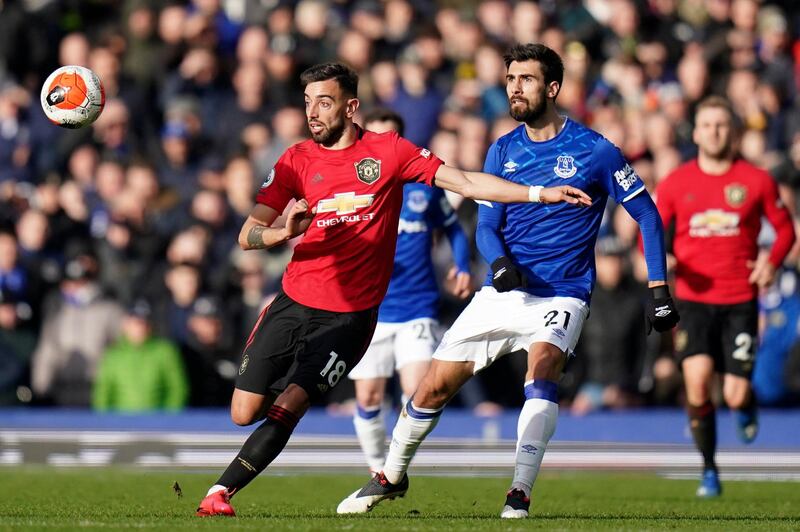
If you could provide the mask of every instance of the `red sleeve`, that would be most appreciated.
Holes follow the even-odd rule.
[[[396,134],[396,153],[398,158],[400,177],[402,181],[423,183],[432,186],[436,171],[444,163],[428,149],[420,148],[404,138]]]
[[[278,160],[259,190],[256,197],[256,202],[275,209],[278,213],[282,213],[290,200],[298,198],[303,194],[298,193],[299,185],[299,181],[296,170],[293,166],[293,157],[288,149]]]
[[[782,202],[779,197],[777,183],[765,172],[764,177],[765,186],[762,198],[764,214],[775,230],[776,234],[776,238],[770,251],[769,261],[776,269],[780,267],[791,249],[795,241],[795,236],[793,224],[790,213]]]

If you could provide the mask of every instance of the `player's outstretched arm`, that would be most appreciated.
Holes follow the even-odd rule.
[[[663,332],[674,327],[679,321],[680,317],[666,282],[666,255],[662,219],[656,206],[647,192],[643,190],[640,194],[621,204],[636,221],[641,229],[645,259],[647,264],[650,294],[651,298],[647,301],[646,316],[646,329],[648,336],[652,330]]]
[[[287,241],[305,232],[309,227],[313,213],[309,211],[306,199],[301,199],[294,204],[290,210],[284,227],[270,227],[280,213],[274,209],[262,204],[257,204],[253,209],[241,228],[238,240],[240,247],[245,250],[256,249],[266,249]]]
[[[446,190],[450,190],[470,199],[491,201],[503,203],[518,203],[531,202],[554,203],[564,202],[581,206],[590,206],[592,202],[591,198],[580,189],[566,185],[555,187],[528,186],[512,183],[487,173],[463,171],[459,169],[445,165],[441,165],[435,175],[435,185]]]

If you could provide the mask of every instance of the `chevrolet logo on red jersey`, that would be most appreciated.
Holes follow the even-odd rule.
[[[319,201],[317,205],[317,213],[327,213],[334,212],[338,215],[343,215],[355,213],[358,209],[368,207],[373,203],[374,195],[372,194],[357,195],[353,192],[334,194],[333,198]]]

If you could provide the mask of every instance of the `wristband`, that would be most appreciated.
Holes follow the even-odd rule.
[[[664,284],[666,285],[661,285],[650,288],[651,295],[654,299],[671,297],[668,285]]]
[[[528,198],[529,202],[536,203],[540,202],[540,192],[545,187],[541,186],[530,186],[528,192]]]

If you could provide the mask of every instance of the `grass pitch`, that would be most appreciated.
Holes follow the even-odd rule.
[[[800,530],[800,487],[797,483],[725,482],[723,497],[706,501],[694,499],[695,481],[677,481],[642,475],[572,474],[542,474],[534,491],[531,519],[516,521],[498,519],[509,480],[494,478],[453,478],[411,477],[411,489],[405,499],[385,502],[366,516],[339,517],[334,513],[338,501],[368,480],[363,476],[322,475],[262,476],[234,498],[238,518],[194,518],[194,508],[218,475],[183,471],[163,472],[117,469],[0,468],[0,530],[84,530],[114,528],[154,530],[200,529],[301,531],[362,530],[418,531],[568,529],[609,530],[676,529],[720,530]],[[177,479],[184,495],[179,499],[171,486]]]

